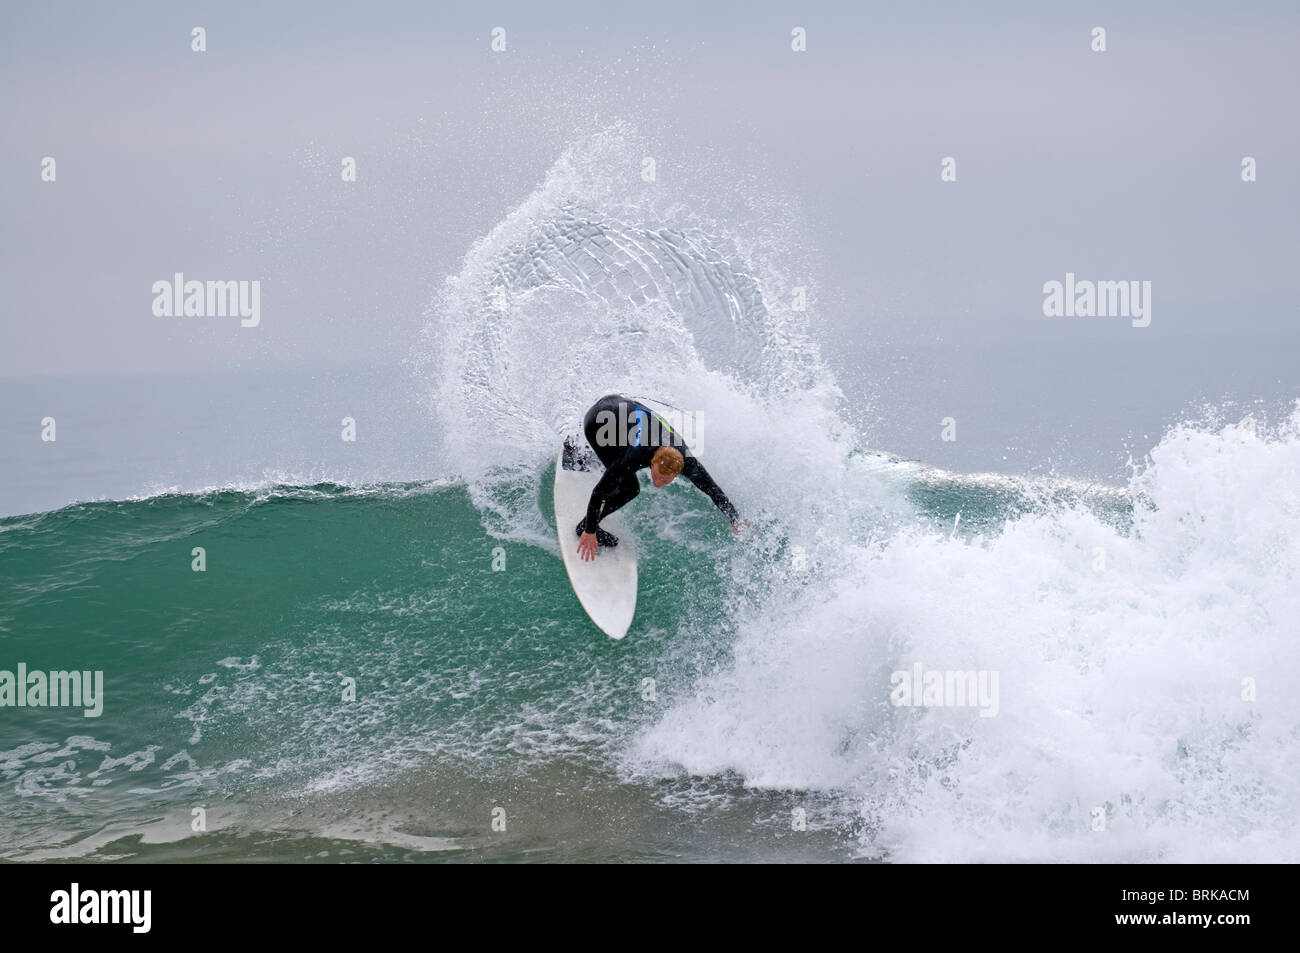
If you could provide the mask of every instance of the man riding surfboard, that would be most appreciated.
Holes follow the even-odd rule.
[[[575,529],[579,537],[578,551],[584,561],[594,559],[598,546],[616,546],[618,539],[598,526],[600,521],[630,502],[639,492],[638,470],[648,467],[654,487],[666,486],[681,473],[710,498],[731,521],[733,532],[738,533],[741,525],[736,509],[679,436],[668,424],[637,401],[617,394],[603,397],[590,408],[584,417],[584,432],[588,443],[606,469],[592,492],[586,514]],[[571,443],[566,443],[565,453],[577,452]]]

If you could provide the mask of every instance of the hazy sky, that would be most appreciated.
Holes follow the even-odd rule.
[[[1300,5],[1292,3],[893,3],[405,3],[350,4],[8,3],[0,14],[0,201],[3,205],[0,375],[304,366],[395,365],[410,351],[431,296],[472,244],[527,196],[578,133],[621,117],[661,144],[666,175],[677,156],[714,154],[795,209],[818,293],[814,327],[849,391],[877,401],[922,379],[968,389],[1031,364],[1030,378],[1114,390],[1107,375],[1145,375],[1175,403],[1203,397],[1300,394],[1297,280],[1300,179]],[[262,326],[252,331],[229,321],[178,322],[153,316],[151,285],[181,270],[194,279],[262,279]],[[1049,320],[1041,314],[1044,281],[1079,278],[1152,281],[1152,326],[1136,330],[1125,319]],[[340,184],[339,158],[357,156],[359,181]],[[1013,405],[1042,396],[1015,388],[996,392]],[[957,182],[940,182],[942,157],[956,157]],[[1242,157],[1256,157],[1258,182],[1241,181]],[[807,52],[791,51],[791,28],[807,29]],[[40,181],[44,156],[56,158],[57,181]],[[206,53],[190,50],[194,26],[206,28]],[[1106,53],[1089,49],[1096,26],[1106,28]],[[490,50],[496,26],[506,28],[507,51]]]

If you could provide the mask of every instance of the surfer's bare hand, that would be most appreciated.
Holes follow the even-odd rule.
[[[579,554],[584,561],[589,561],[595,558],[597,547],[597,538],[595,533],[583,533],[579,539],[578,548]]]
[[[740,535],[741,529],[748,526],[748,524],[744,522],[738,521],[732,523],[732,531],[734,535]]]

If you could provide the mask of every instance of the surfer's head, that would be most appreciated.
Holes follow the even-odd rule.
[[[650,468],[652,481],[655,487],[661,487],[671,483],[684,467],[684,457],[678,449],[670,446],[660,446],[652,458]]]

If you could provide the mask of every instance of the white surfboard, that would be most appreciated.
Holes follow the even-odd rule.
[[[592,461],[590,470],[565,469],[565,455],[562,451],[556,463],[554,501],[558,539],[568,577],[581,605],[595,624],[610,637],[620,640],[626,634],[634,616],[638,590],[637,559],[630,537],[617,512],[601,520],[601,527],[618,537],[619,544],[613,548],[597,547],[596,559],[584,562],[578,552],[575,528],[585,514],[592,490],[603,473],[599,461]],[[570,455],[569,464],[581,466],[585,463]]]

